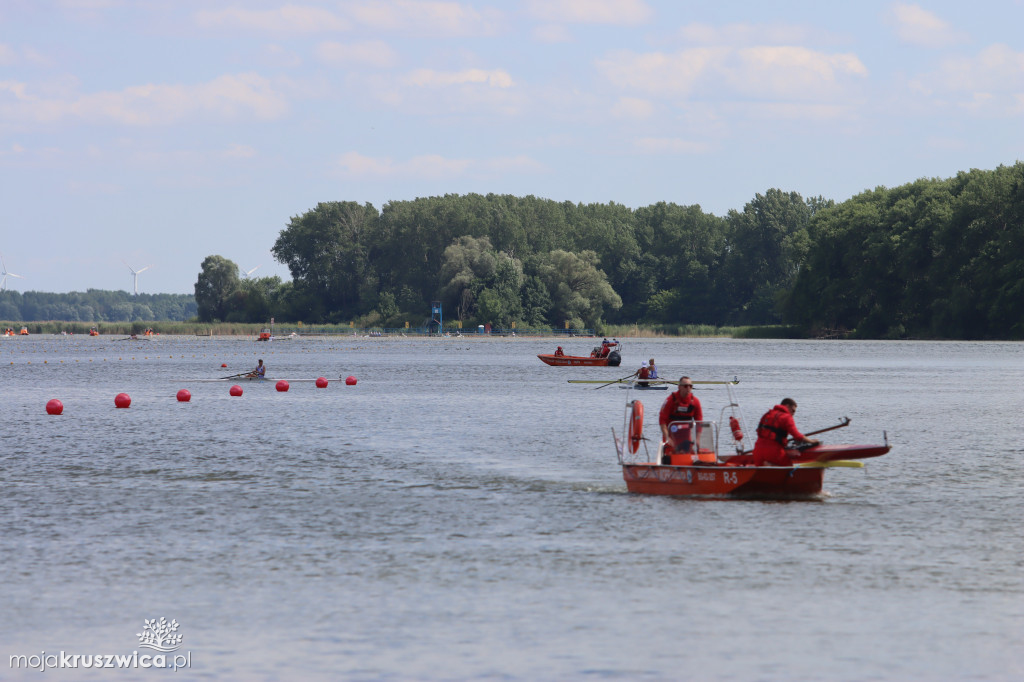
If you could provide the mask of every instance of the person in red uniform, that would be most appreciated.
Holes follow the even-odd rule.
[[[797,407],[796,401],[786,397],[762,417],[757,428],[757,438],[753,451],[753,460],[755,467],[770,464],[780,466],[790,466],[792,462],[786,453],[785,445],[788,437],[799,443],[809,445],[818,445],[820,441],[807,438],[795,426],[794,414]]]
[[[678,389],[668,396],[659,413],[659,423],[665,445],[663,452],[663,460],[674,452],[687,453],[693,451],[694,437],[689,426],[676,425],[676,430],[670,434],[669,422],[678,421],[703,421],[701,402],[693,393],[693,383],[689,377],[683,376],[678,383]]]

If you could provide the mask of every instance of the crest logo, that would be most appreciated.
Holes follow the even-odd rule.
[[[173,619],[169,622],[162,616],[159,621],[146,619],[144,621],[143,631],[135,634],[139,639],[139,647],[152,649],[163,652],[171,652],[180,648],[183,635],[175,633],[180,625]]]

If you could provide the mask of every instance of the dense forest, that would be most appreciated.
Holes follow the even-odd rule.
[[[0,320],[13,322],[28,321],[57,320],[75,322],[121,322],[161,320],[184,321],[197,316],[197,306],[193,296],[181,294],[146,294],[132,295],[127,292],[90,289],[85,292],[51,293],[30,291],[23,293],[7,290],[0,292]]]
[[[291,220],[271,249],[277,259],[287,264],[294,280],[242,279],[236,264],[218,255],[205,259],[195,288],[200,320],[242,321],[269,317],[317,322],[353,321],[359,326],[398,326],[411,318],[417,326],[427,321],[432,301],[442,302],[446,324],[469,326],[488,323],[497,328],[600,329],[603,323],[686,324],[769,324],[781,321],[778,295],[790,289],[809,246],[808,229],[814,214],[832,203],[772,189],[723,219],[704,212],[698,207],[662,203],[634,210],[616,203],[587,205],[505,195],[452,195],[389,203],[381,210],[352,202],[326,202]]]
[[[200,321],[261,322],[352,323],[361,328],[427,324],[433,300],[443,303],[445,326],[489,324],[498,329],[597,329],[606,324],[642,324],[671,330],[682,325],[796,325],[806,334],[835,333],[864,338],[1024,338],[1024,163],[988,171],[972,170],[947,179],[922,179],[899,187],[868,190],[842,203],[771,189],[721,218],[699,208],[663,202],[634,210],[619,204],[580,204],[506,195],[453,195],[389,202],[381,208],[353,202],[325,202],[290,220],[271,249],[277,260],[288,265],[293,281],[245,277],[234,262],[214,254],[202,261],[194,297],[124,296],[113,305],[96,300],[112,291],[65,295],[0,293],[0,319],[143,319],[182,319],[195,313]]]

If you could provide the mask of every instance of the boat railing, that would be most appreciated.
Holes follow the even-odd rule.
[[[673,421],[668,424],[669,436],[675,454],[696,456],[703,455],[714,455],[716,462],[718,457],[718,444],[719,430],[717,422],[710,420],[704,420],[698,421],[689,420],[685,421]],[[658,451],[658,461],[662,461],[665,443],[660,443]]]

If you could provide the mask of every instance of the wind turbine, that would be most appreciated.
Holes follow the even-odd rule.
[[[254,272],[260,267],[261,267],[261,264],[247,271],[242,271],[241,275],[242,273],[243,278],[248,279],[252,274]]]
[[[124,261],[122,261],[129,269],[132,273],[133,277],[134,291],[134,295],[137,296],[138,294],[138,275],[142,272],[148,269],[153,266],[147,266],[137,270],[134,269]]]
[[[2,275],[2,279],[0,279],[0,291],[5,291],[7,279],[8,277],[23,278],[22,276],[14,273],[11,273],[6,270],[6,266],[3,260],[2,254],[0,254],[0,275]]]

